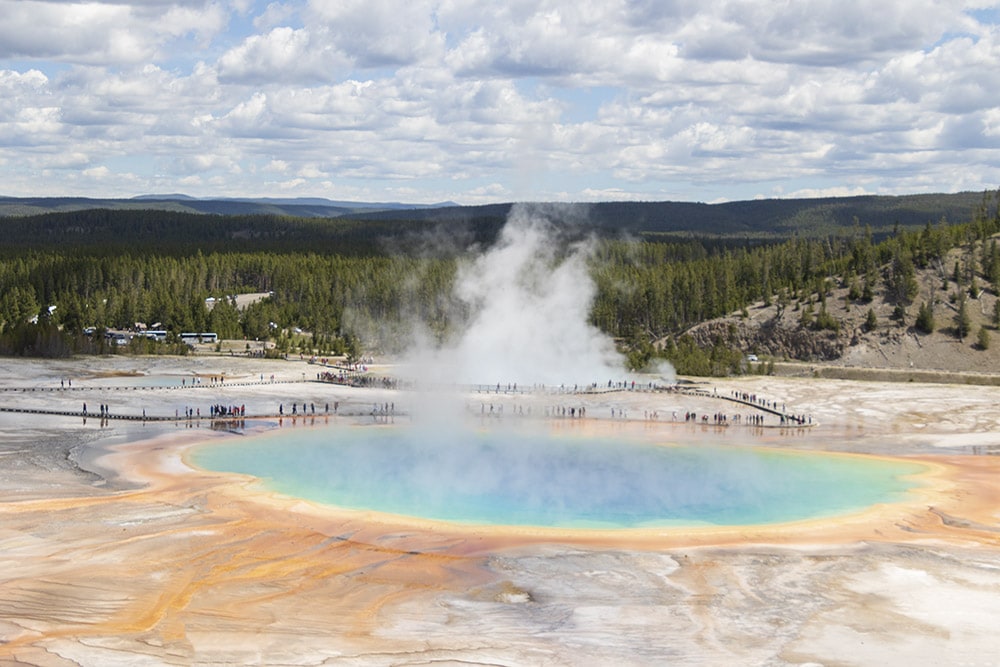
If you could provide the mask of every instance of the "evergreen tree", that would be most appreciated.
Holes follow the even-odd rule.
[[[889,272],[886,278],[886,296],[893,303],[904,306],[910,305],[918,290],[918,286],[915,276],[915,271],[911,254],[900,244],[896,244],[894,248]]]
[[[959,340],[963,340],[971,333],[971,320],[967,306],[967,299],[965,290],[959,291],[957,311],[955,318],[955,330],[956,336]]]
[[[862,295],[862,289],[858,281],[857,275],[852,274],[850,277],[847,298],[850,301],[856,301],[860,299]]]
[[[829,313],[825,304],[825,302],[820,308],[815,321],[815,327],[820,330],[824,330],[839,331],[840,325],[839,321]]]
[[[981,290],[978,281],[974,275],[970,279],[969,294],[970,298],[978,299],[981,294]]]
[[[987,328],[983,326],[979,328],[977,338],[977,347],[981,350],[985,350],[989,349],[991,336]]]
[[[865,330],[869,332],[874,331],[877,327],[877,317],[873,309],[870,308],[866,314],[865,326]]]
[[[927,302],[922,302],[918,312],[916,320],[914,324],[915,328],[922,333],[929,334],[933,332],[935,328],[935,323],[933,309]]]
[[[807,303],[802,309],[800,315],[799,322],[802,327],[808,327],[812,325],[813,321],[813,308],[811,304]]]
[[[216,300],[209,314],[208,321],[208,330],[217,334],[220,339],[234,339],[243,337],[239,319],[239,313],[234,304],[227,298],[221,298]]]
[[[990,249],[989,254],[984,265],[986,276],[995,294],[1000,294],[1000,251],[996,239],[993,239],[989,245]]]
[[[865,303],[869,303],[874,300],[875,292],[875,271],[866,273],[861,296],[861,300]]]

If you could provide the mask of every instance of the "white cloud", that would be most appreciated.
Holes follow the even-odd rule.
[[[39,0],[0,0],[0,14],[5,18],[0,24],[0,58],[19,58],[96,65],[116,65],[141,63],[164,56],[163,49],[171,40],[189,35],[195,35],[204,46],[225,27],[229,15],[221,5],[203,0],[184,2],[50,2]]]
[[[735,1],[710,3],[699,8],[697,14],[679,32],[686,56],[700,60],[738,60],[745,56],[764,61],[812,66],[847,66],[904,50],[919,50],[932,43],[946,31],[956,32],[974,27],[974,22],[957,10],[956,3],[944,3],[928,0],[871,3],[864,0],[814,0],[806,2],[776,4],[765,0]]]
[[[46,86],[49,81],[47,76],[34,68],[23,72],[8,70],[0,70],[0,90],[11,93],[17,88],[22,87],[36,89],[40,89]]]
[[[393,0],[309,0],[306,15],[308,25],[321,25],[329,37],[331,46],[344,54],[361,68],[399,66],[421,61],[439,52],[444,44],[444,37],[434,26],[434,13],[436,4],[427,0],[410,0],[404,3]]]
[[[1000,26],[976,21],[961,0],[811,0],[777,5],[765,0],[576,0],[515,0],[485,5],[471,0],[310,0],[258,3],[241,0],[118,0],[103,2],[0,1],[0,167],[9,191],[31,194],[42,183],[54,194],[95,183],[78,170],[101,167],[111,172],[103,182],[160,191],[194,188],[201,194],[331,191],[384,200],[406,195],[423,201],[454,200],[647,198],[653,192],[696,201],[779,192],[892,192],[995,188],[1000,175]]]
[[[820,189],[801,189],[786,193],[781,193],[781,196],[787,198],[820,198],[843,197],[858,196],[876,194],[861,186],[848,187],[843,186]]]
[[[249,99],[240,102],[221,119],[219,124],[227,126],[231,133],[236,136],[256,136],[263,131],[265,127],[269,125],[268,99],[266,94],[258,92],[253,94]]]
[[[318,168],[314,165],[305,165],[298,170],[297,174],[300,178],[299,180],[303,183],[307,183],[311,180],[322,179],[327,175],[324,171]]]
[[[289,169],[289,163],[284,160],[271,160],[265,167],[266,171],[277,173],[286,173]]]
[[[98,181],[107,179],[112,176],[111,170],[106,166],[101,166],[85,169],[81,173],[86,177]]]
[[[479,198],[492,198],[509,196],[509,191],[503,184],[497,183],[492,183],[466,191],[468,195]]]
[[[985,136],[1000,138],[1000,108],[994,108],[984,112],[983,117],[983,121],[984,127],[983,131]]]
[[[50,169],[63,169],[82,170],[88,167],[91,163],[90,155],[80,152],[59,152],[57,153],[37,153],[28,155],[26,161],[28,166],[33,170]]]
[[[304,29],[293,29],[289,27],[277,27],[265,35],[253,35],[241,44],[225,53],[218,61],[219,78],[224,82],[251,83],[284,82],[309,83],[335,80],[345,67],[347,62],[319,33]]]
[[[136,41],[123,27],[129,23],[131,13],[129,7],[94,3],[84,4],[61,4],[23,0],[1,0],[0,13],[5,18],[0,24],[0,58],[44,58],[75,59],[86,62],[105,61],[127,55],[118,50],[123,41]],[[138,48],[133,57],[140,58],[148,56],[152,52]]]
[[[201,154],[193,154],[187,157],[183,160],[184,164],[183,168],[185,172],[205,173],[214,169],[230,170],[234,169],[233,161],[224,155],[203,153]]]
[[[228,21],[227,12],[220,6],[212,2],[201,7],[174,5],[170,6],[165,13],[157,17],[158,30],[168,35],[179,37],[191,34],[196,35],[203,45],[207,45],[212,37],[224,29]]]
[[[5,144],[17,146],[41,146],[57,137],[61,133],[62,127],[60,111],[57,107],[26,107],[15,111],[10,121],[0,126],[0,140]]]
[[[580,192],[581,200],[592,202],[615,201],[649,201],[649,194],[632,192],[618,188],[606,188],[600,189],[586,188]]]
[[[298,8],[296,3],[270,2],[262,13],[253,18],[253,24],[256,29],[263,31],[268,30],[272,28],[290,24],[297,16]],[[247,11],[241,10],[241,14]]]

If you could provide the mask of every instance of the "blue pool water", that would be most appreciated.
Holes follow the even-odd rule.
[[[529,432],[467,432],[445,436],[400,428],[354,427],[280,431],[197,448],[192,463],[206,469],[258,476],[267,489],[325,504],[460,523],[578,528],[630,528],[664,526],[740,525],[776,523],[848,513],[879,503],[899,501],[915,483],[905,478],[924,469],[920,464],[829,454],[792,452],[725,446],[665,446],[633,441],[554,436]]]

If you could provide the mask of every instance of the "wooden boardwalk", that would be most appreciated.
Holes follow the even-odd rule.
[[[0,413],[18,413],[90,419],[150,422],[215,422],[226,423],[234,421],[291,419],[325,417],[365,417],[388,418],[409,416],[404,412],[356,409],[309,412],[269,412],[240,415],[182,414],[166,415],[160,414],[132,413],[16,407],[0,407]],[[309,379],[197,383],[164,386],[150,385],[118,386],[8,387],[0,388],[0,394],[85,394],[93,392],[175,391],[207,389],[223,390],[231,388],[262,387],[270,385],[311,383],[338,386],[358,386],[348,382],[342,383],[328,379]],[[745,406],[756,411],[767,413],[779,418],[780,423],[766,426],[797,427],[811,427],[816,425],[810,417],[797,415],[778,409],[773,402],[747,400],[733,394],[722,394],[704,389],[688,387],[674,387],[666,391],[704,399],[723,400]],[[632,389],[616,387],[597,393],[658,393],[665,390],[658,388],[650,389],[645,387]],[[499,393],[531,394],[532,390],[522,387],[509,392],[502,387]],[[494,390],[490,385],[469,385],[471,391]],[[581,391],[568,393],[592,394],[593,390],[589,387]]]
[[[268,420],[310,418],[335,416],[348,417],[387,416],[373,411],[343,410],[315,412],[270,412],[238,415],[184,414],[165,415],[159,414],[146,414],[145,410],[139,413],[107,412],[84,410],[63,410],[47,408],[7,407],[0,406],[0,413],[16,413],[80,418],[87,419],[137,421],[142,422],[225,422],[253,420]],[[307,379],[196,383],[171,385],[97,386],[23,387],[0,387],[0,394],[17,395],[39,394],[74,395],[93,393],[151,391],[157,392],[208,389],[220,390],[238,388],[310,383],[323,384],[340,384],[311,379]],[[388,416],[403,416],[398,413]]]

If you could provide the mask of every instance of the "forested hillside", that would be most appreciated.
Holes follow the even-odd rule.
[[[896,230],[921,227],[927,222],[967,220],[970,212],[981,203],[982,193],[967,193],[796,199],[766,199],[712,204],[688,202],[609,202],[589,204],[538,204],[561,209],[562,215],[578,224],[611,233],[728,236],[781,240],[792,234],[811,237],[842,234],[856,224],[869,227],[877,240]],[[321,199],[197,199],[181,195],[149,196],[128,199],[100,199],[47,197],[25,198],[0,197],[0,217],[14,217],[93,210],[124,211],[139,215],[146,211],[246,217],[351,218],[375,222],[452,225],[478,219],[505,220],[513,204],[494,204],[479,206],[460,206],[447,203],[428,205],[389,203],[340,202]]]
[[[468,216],[460,220],[389,220],[313,219],[270,216],[211,216],[163,211],[92,210],[0,219],[5,242],[0,249],[0,354],[60,355],[75,352],[177,352],[183,347],[143,340],[125,349],[112,348],[89,329],[129,329],[140,323],[172,331],[213,331],[222,338],[277,341],[279,351],[295,349],[325,353],[362,349],[391,351],[410,322],[421,320],[434,335],[445,336],[461,316],[447,301],[458,261],[471,249],[493,242],[504,218]],[[684,370],[686,364],[716,372],[739,372],[741,351],[696,344],[684,333],[697,323],[741,310],[756,302],[796,308],[807,303],[811,317],[802,321],[804,329],[821,330],[838,326],[818,301],[835,283],[849,288],[849,299],[861,307],[877,298],[901,305],[901,320],[913,298],[913,272],[940,263],[952,247],[979,243],[975,261],[961,268],[965,280],[1000,291],[1000,254],[991,236],[1000,229],[996,195],[980,194],[960,224],[931,218],[914,228],[900,227],[882,238],[856,218],[836,234],[799,233],[796,228],[768,240],[759,234],[666,235],[638,220],[628,224],[642,233],[624,236],[601,225],[581,226],[597,239],[590,267],[598,289],[591,316],[593,323],[622,342],[637,368],[662,353]],[[254,292],[271,295],[239,310],[231,296]],[[748,218],[747,228],[764,223]],[[853,210],[833,203],[830,210]]]
[[[689,237],[737,237],[744,239],[782,240],[791,236],[818,237],[847,234],[857,225],[869,228],[877,241],[901,229],[915,229],[944,220],[956,222],[967,221],[972,211],[982,204],[983,193],[959,193],[898,196],[866,196],[807,199],[768,199],[711,204],[680,202],[616,202],[564,205],[564,214],[582,224],[601,230],[606,234],[625,233],[647,237],[661,235]],[[484,217],[505,218],[511,207],[510,203],[483,206],[430,208],[405,212],[407,220],[452,222]],[[398,212],[364,213],[367,220],[382,220],[401,217]]]
[[[56,212],[70,212],[95,209],[135,211],[156,210],[184,213],[230,215],[269,215],[330,218],[377,211],[397,211],[425,208],[425,206],[396,203],[374,203],[335,201],[319,198],[301,198],[199,199],[182,195],[147,195],[128,199],[98,199],[79,197],[0,197],[0,216],[25,216]],[[435,206],[454,205],[449,202]]]

